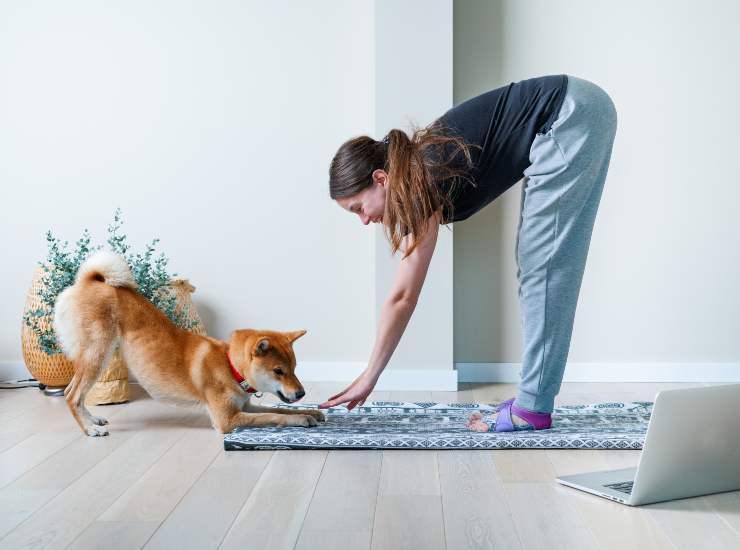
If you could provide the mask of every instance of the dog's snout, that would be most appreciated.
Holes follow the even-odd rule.
[[[302,388],[301,390],[296,391],[295,396],[295,400],[298,400],[304,397],[305,396],[305,392]]]

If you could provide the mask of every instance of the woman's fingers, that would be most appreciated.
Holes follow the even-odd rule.
[[[346,395],[347,391],[341,393],[343,394],[339,394],[333,398],[331,398],[324,403],[320,404],[318,408],[322,409],[323,408],[327,408],[351,401],[353,398]]]
[[[340,395],[331,398],[326,401],[318,406],[319,409],[327,408],[335,406],[343,401],[340,393]]]
[[[340,392],[336,394],[329,397],[326,401],[327,402],[337,399],[348,393],[352,387],[351,385],[346,388]]]
[[[319,409],[329,408],[344,403],[348,403],[347,407],[350,411],[357,406],[363,404],[372,390],[372,384],[368,388],[359,376],[356,380],[340,393],[333,395],[325,402],[318,406]]]
[[[339,397],[348,393],[353,387],[356,384],[357,380],[355,380],[348,386],[340,392],[330,397],[327,401],[335,399]]]

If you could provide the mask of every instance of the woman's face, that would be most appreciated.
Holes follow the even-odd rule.
[[[353,196],[341,198],[336,201],[341,207],[358,216],[365,226],[371,222],[381,224],[385,208],[387,173],[382,170],[375,170],[372,175],[373,181],[371,185],[362,191]]]

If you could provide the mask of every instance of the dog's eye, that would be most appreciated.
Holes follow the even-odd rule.
[[[275,374],[279,375],[283,375],[285,373],[279,368],[275,368],[274,371]]]

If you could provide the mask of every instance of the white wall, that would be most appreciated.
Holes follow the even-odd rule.
[[[156,235],[174,270],[189,277],[198,288],[194,298],[211,334],[224,337],[236,326],[310,330],[295,346],[300,362],[338,362],[328,375],[335,378],[347,362],[359,368],[368,358],[375,333],[376,306],[392,273],[389,263],[376,259],[382,241],[327,199],[328,163],[341,141],[358,134],[382,135],[391,125],[422,124],[443,111],[447,65],[444,0],[427,9],[391,9],[386,15],[406,29],[403,38],[389,34],[394,24],[374,27],[388,0],[247,2],[24,2],[0,2],[0,249],[5,253],[0,279],[0,364],[20,361],[20,318],[35,262],[45,256],[44,232],[49,229],[72,242],[86,226],[101,240],[116,206],[123,207],[128,235],[139,248]],[[740,6],[732,0],[717,1],[705,10],[690,2],[654,2],[457,0],[454,12],[454,102],[533,75],[567,72],[598,82],[614,97],[620,120],[613,161],[595,231],[574,329],[571,362],[738,363],[735,316],[740,300],[735,282],[740,260],[734,240],[740,225],[734,211],[740,192],[732,162],[738,149]],[[519,362],[521,347],[513,249],[519,204],[519,184],[475,217],[454,226],[454,359],[458,362]],[[416,55],[425,68],[412,95],[375,81],[386,69],[375,56],[390,58],[386,45],[431,32],[440,34],[433,57],[419,40]],[[429,322],[448,306],[450,295],[425,288],[423,299],[433,301],[417,311],[390,370],[413,363]],[[398,103],[382,99],[383,89],[398,96]],[[432,261],[444,271],[442,255]],[[442,274],[438,291],[450,282]],[[404,107],[408,97],[422,98]]]
[[[689,1],[617,2],[601,0],[567,0],[491,1],[455,0],[455,103],[495,87],[536,75],[568,73],[596,82],[611,94],[619,112],[619,124],[612,162],[594,232],[573,333],[570,361],[606,363],[654,362],[661,363],[732,363],[740,375],[740,339],[738,333],[740,251],[736,243],[740,230],[740,178],[734,165],[740,145],[740,103],[737,98],[740,87],[740,3],[733,0],[716,1],[706,5]],[[459,362],[520,362],[521,338],[514,253],[520,183],[486,209],[455,227],[455,359]]]
[[[363,361],[368,358],[374,326],[372,234],[328,199],[328,164],[337,147],[351,135],[373,131],[373,1],[191,2],[101,2],[76,0],[35,2],[11,1],[0,2],[0,235],[3,258],[0,279],[0,362],[20,362],[20,319],[35,263],[45,256],[44,232],[48,229],[73,242],[86,226],[101,242],[116,205],[123,208],[128,236],[140,248],[155,235],[170,258],[172,269],[190,278],[197,288],[194,298],[211,334],[225,338],[231,329],[246,326],[285,330],[308,328],[309,334],[295,344],[300,361]]]

